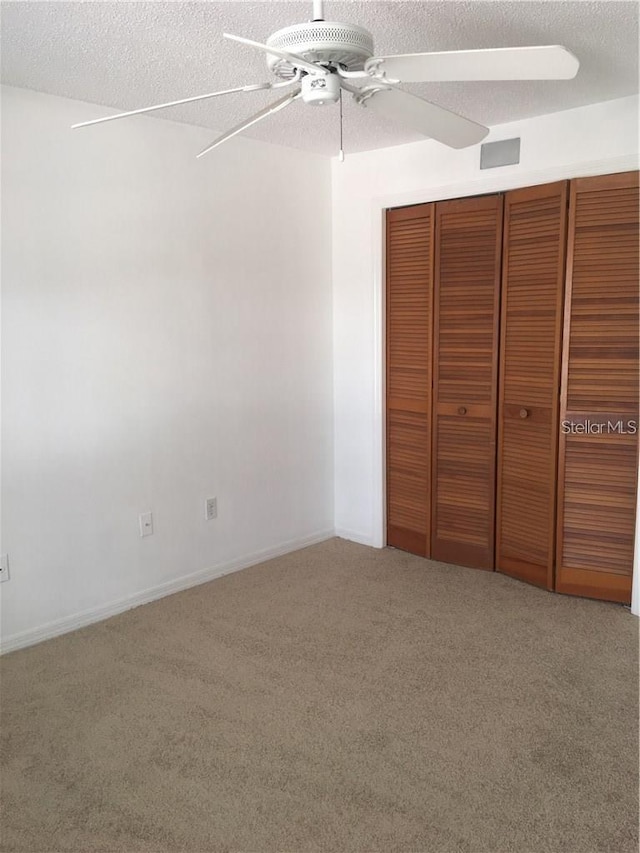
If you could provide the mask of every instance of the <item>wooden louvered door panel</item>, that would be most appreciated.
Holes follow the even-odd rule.
[[[387,288],[386,292],[387,344],[386,370],[387,400],[387,544],[423,556],[429,556],[430,548],[429,524],[430,514],[430,419],[431,397],[433,249],[434,205],[426,204],[387,211]]]
[[[556,587],[557,591],[629,603],[631,594],[637,478],[638,362],[638,239],[638,172],[575,180],[571,182],[561,406]]]
[[[432,558],[491,571],[494,567],[494,539],[498,334],[503,198],[498,195],[436,203],[434,301],[434,379],[432,467]]]
[[[498,460],[496,518],[496,568],[502,572],[547,588],[553,589],[558,416],[563,302],[565,268],[568,183],[564,182],[508,192],[505,198],[502,279]]]

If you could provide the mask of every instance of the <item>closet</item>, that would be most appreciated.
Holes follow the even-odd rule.
[[[636,172],[561,182],[472,198],[387,210],[387,375],[387,544],[441,561],[501,572],[556,591],[626,602],[630,600],[635,520],[638,436],[638,176]]]

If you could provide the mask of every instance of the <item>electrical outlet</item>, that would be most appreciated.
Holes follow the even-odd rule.
[[[153,534],[153,517],[151,512],[141,514],[139,517],[140,533],[140,537],[145,537]]]
[[[205,500],[205,520],[214,520],[217,516],[217,497],[212,497]]]
[[[0,582],[4,582],[10,580],[9,568],[8,555],[3,553],[0,557]]]

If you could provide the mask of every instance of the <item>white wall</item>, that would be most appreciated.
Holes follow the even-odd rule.
[[[330,164],[326,159],[240,138],[196,162],[195,155],[216,133],[144,116],[71,133],[70,124],[103,115],[103,108],[19,89],[4,88],[2,106],[3,453],[2,552],[9,553],[11,580],[2,585],[2,631],[9,649],[217,573],[333,534],[332,339]],[[140,539],[137,516],[148,509],[154,512],[155,535]],[[204,521],[204,498],[218,496],[219,519]],[[313,228],[309,228],[306,210],[314,210]]]
[[[388,206],[504,189],[568,177],[637,167],[637,99],[625,99],[495,128],[490,139],[522,136],[521,165],[479,173],[477,150],[454,152],[430,141],[352,156],[334,165],[312,155],[240,139],[197,162],[193,155],[213,137],[210,132],[143,116],[71,134],[69,124],[103,115],[103,108],[4,86],[2,175],[3,395],[2,551],[10,554],[11,580],[0,587],[4,649],[23,645],[222,572],[330,535],[334,527],[333,432],[335,428],[335,525],[339,534],[375,545],[383,545],[382,360],[382,210]],[[155,535],[139,539],[138,513],[154,511]],[[204,522],[203,499],[217,494],[220,518]],[[331,189],[333,193],[333,317],[331,283]],[[311,200],[314,210],[313,230],[304,216]]]
[[[638,98],[631,97],[495,127],[487,141],[521,136],[521,164],[480,172],[478,147],[456,151],[429,141],[348,156],[343,164],[333,160],[333,236],[335,435],[336,474],[335,491],[336,529],[342,536],[379,547],[384,544],[383,363],[382,256],[383,208],[452,197],[467,196],[589,174],[601,174],[638,168]]]

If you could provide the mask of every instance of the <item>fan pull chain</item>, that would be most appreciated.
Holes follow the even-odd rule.
[[[340,140],[339,161],[344,162],[345,157],[343,147],[343,93],[341,87],[340,92],[339,104],[340,122]]]

